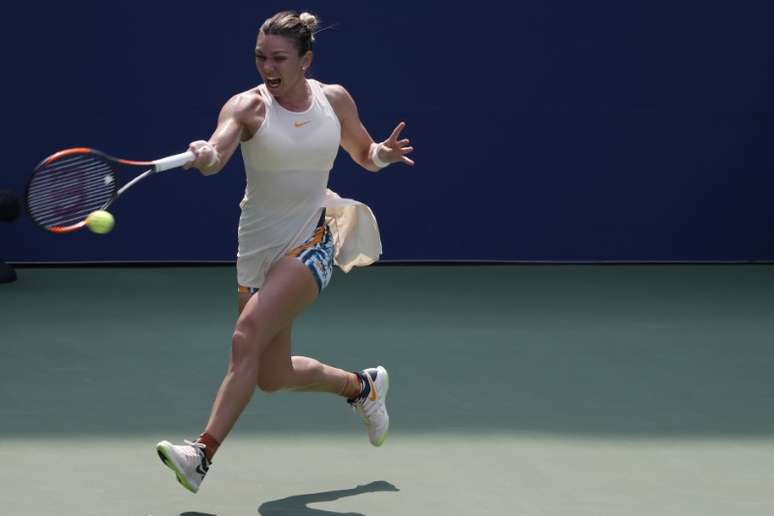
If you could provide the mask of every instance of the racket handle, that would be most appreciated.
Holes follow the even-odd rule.
[[[179,167],[195,159],[194,153],[190,151],[187,151],[183,153],[170,156],[153,161],[155,173]]]

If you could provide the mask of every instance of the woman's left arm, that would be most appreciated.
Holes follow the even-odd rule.
[[[392,163],[401,162],[407,165],[414,165],[414,161],[405,155],[413,151],[408,139],[399,139],[400,134],[406,124],[402,121],[397,125],[388,139],[376,144],[361,122],[354,99],[341,85],[325,85],[325,93],[341,123],[341,146],[347,151],[354,161],[367,170],[375,172]]]

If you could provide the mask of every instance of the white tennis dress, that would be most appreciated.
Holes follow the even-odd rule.
[[[246,190],[242,201],[238,232],[237,277],[240,286],[260,288],[271,265],[311,237],[324,207],[336,247],[334,263],[347,272],[354,266],[363,266],[374,262],[382,252],[376,220],[368,206],[350,199],[344,199],[327,189],[328,180],[340,143],[341,128],[339,120],[317,81],[307,79],[313,96],[310,107],[301,113],[284,109],[262,84],[258,87],[265,106],[265,119],[253,137],[240,145],[246,173]]]

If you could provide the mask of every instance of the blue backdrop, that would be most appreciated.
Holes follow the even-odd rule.
[[[363,121],[374,137],[383,140],[398,121],[405,119],[417,167],[392,166],[376,176],[357,168],[342,150],[331,176],[332,189],[370,204],[380,223],[386,260],[773,260],[774,244],[770,230],[774,221],[772,136],[774,132],[774,47],[771,36],[771,2],[531,0],[513,3],[482,1],[461,9],[437,2],[312,1],[301,3],[219,1],[156,2],[134,1],[51,3],[17,2],[8,7],[0,40],[5,51],[2,91],[5,148],[0,186],[22,193],[31,169],[52,151],[71,146],[90,146],[127,159],[151,159],[183,151],[190,140],[209,138],[221,105],[234,93],[253,87],[259,80],[252,58],[256,31],[263,19],[284,7],[310,10],[334,27],[319,34],[312,75],[323,82],[343,83],[357,101]],[[0,257],[10,261],[150,260],[234,260],[238,206],[245,183],[238,154],[220,175],[207,178],[177,170],[142,184],[115,205],[116,229],[109,235],[48,236],[26,219],[0,226]]]

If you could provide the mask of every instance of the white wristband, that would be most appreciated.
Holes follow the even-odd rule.
[[[378,151],[382,144],[373,143],[371,147],[370,158],[374,165],[381,169],[391,164],[381,160],[378,155]]]

